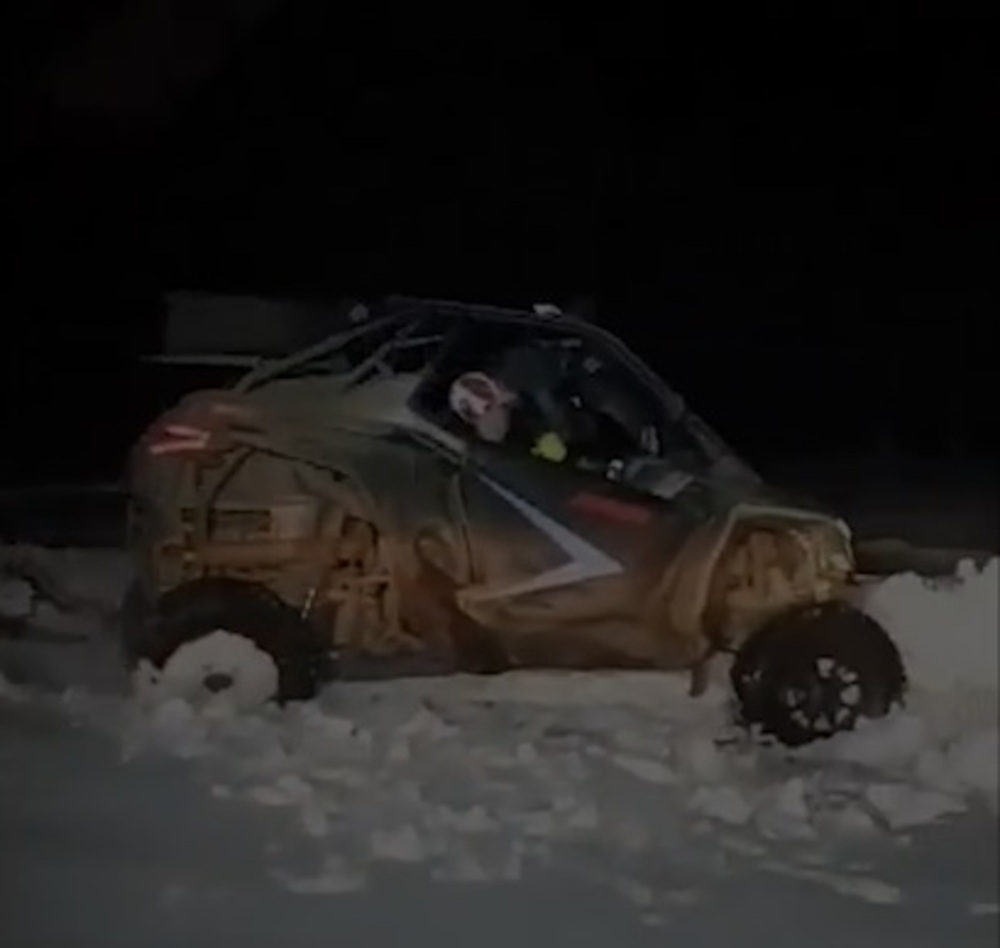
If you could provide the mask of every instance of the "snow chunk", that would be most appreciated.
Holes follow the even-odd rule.
[[[815,837],[815,830],[812,825],[812,813],[807,796],[807,782],[799,776],[788,780],[767,794],[757,810],[755,818],[756,824],[766,836],[787,839],[809,839]]]
[[[618,754],[611,758],[614,763],[624,770],[643,781],[664,786],[676,785],[679,781],[677,776],[665,762]]]
[[[839,894],[859,899],[873,904],[884,905],[896,905],[903,901],[902,891],[896,886],[877,879],[776,862],[766,862],[765,868],[786,876],[815,882],[828,887]]]
[[[248,638],[223,629],[218,629],[200,638],[180,646],[159,671],[146,665],[136,683],[148,703],[176,697],[208,703],[224,704],[237,709],[259,708],[278,693],[278,668],[271,656]],[[205,683],[212,676],[227,679],[231,684],[224,690],[214,694]]]
[[[970,788],[983,794],[992,800],[996,800],[1000,783],[1000,757],[997,752],[1000,745],[1000,732],[996,727],[960,738],[948,748],[945,757],[950,772],[960,785]]]
[[[697,790],[688,803],[691,810],[730,825],[738,826],[747,824],[753,818],[754,806],[737,786],[719,786],[717,787],[702,787]]]
[[[951,796],[931,790],[923,790],[902,784],[878,784],[867,788],[866,797],[892,830],[907,828],[935,822],[943,816],[963,812],[966,805]]]
[[[413,825],[405,825],[392,830],[378,830],[373,834],[371,842],[371,851],[374,858],[378,859],[412,863],[419,862],[426,858],[419,834]]]

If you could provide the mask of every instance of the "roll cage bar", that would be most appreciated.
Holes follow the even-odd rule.
[[[684,400],[669,388],[643,361],[616,336],[600,327],[570,314],[549,315],[546,310],[532,312],[524,309],[397,296],[388,298],[371,307],[370,314],[362,323],[332,334],[311,346],[294,352],[285,357],[261,363],[242,376],[235,385],[236,391],[247,392],[267,382],[289,374],[313,361],[332,355],[349,344],[370,335],[384,337],[374,350],[346,372],[340,380],[341,391],[351,388],[393,351],[430,343],[439,338],[442,347],[463,326],[472,321],[495,322],[533,326],[550,330],[554,327],[592,341],[621,360],[625,366],[658,394],[671,415],[676,418],[686,412]],[[414,335],[423,321],[431,317],[444,318],[453,324],[436,336],[420,337]],[[436,353],[427,360],[427,366],[436,362]]]
[[[434,345],[433,350],[416,371],[422,374],[432,371],[462,328],[475,321],[539,327],[550,332],[554,329],[575,335],[613,356],[657,397],[666,411],[668,422],[682,424],[710,456],[719,459],[736,455],[714,430],[686,406],[684,399],[674,391],[618,337],[592,322],[542,306],[532,310],[440,300],[394,296],[372,305],[363,321],[282,358],[261,363],[251,369],[234,384],[234,391],[245,392],[284,376],[292,376],[311,362],[333,355],[353,342],[372,336],[379,340],[373,350],[344,372],[334,373],[338,391],[343,392],[361,383],[373,369],[384,376],[398,374],[384,361],[392,354],[425,345]],[[431,335],[416,336],[421,324],[433,317],[442,318],[446,326]]]

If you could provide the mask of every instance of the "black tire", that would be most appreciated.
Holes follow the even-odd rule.
[[[843,603],[833,602],[798,609],[779,616],[755,631],[737,654],[730,673],[740,722],[793,748],[854,729],[861,718],[880,718],[903,702],[908,684],[900,653],[888,634],[874,619]]]
[[[146,605],[141,590],[130,591],[122,605],[123,637],[127,659],[132,666],[144,659],[160,670],[179,648],[220,628],[247,638],[274,660],[278,673],[278,687],[274,699],[281,703],[312,698],[323,684],[335,676],[335,668],[331,654],[320,632],[300,617],[298,613],[262,584],[224,577],[212,577],[183,583],[163,594],[151,609]]]

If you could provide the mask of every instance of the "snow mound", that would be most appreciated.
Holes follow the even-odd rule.
[[[159,671],[147,662],[141,664],[134,677],[137,699],[145,705],[156,705],[179,697],[198,704],[207,704],[219,699],[243,709],[253,709],[272,699],[278,693],[279,671],[273,659],[248,638],[221,628],[208,635],[179,647]],[[213,676],[218,676],[226,682],[225,691],[212,692],[204,683]]]
[[[883,722],[870,722],[853,734],[841,736],[818,750],[819,755],[832,751],[839,759],[911,773],[938,792],[979,794],[996,812],[998,789],[998,745],[998,670],[1000,666],[1000,560],[994,558],[980,570],[970,561],[960,565],[953,578],[937,582],[909,574],[890,577],[865,593],[860,605],[885,626],[901,650],[910,682],[907,710]]]
[[[918,690],[938,694],[979,693],[996,696],[1000,615],[1000,559],[993,558],[979,570],[971,560],[960,563],[953,578],[933,581],[913,574],[900,574],[884,580],[865,592],[861,604],[866,611],[885,626],[900,648],[906,663],[911,684]]]

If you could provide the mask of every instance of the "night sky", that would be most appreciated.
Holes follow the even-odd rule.
[[[997,246],[997,184],[991,144],[999,87],[984,22],[951,18],[878,25],[862,20],[752,20],[697,26],[662,13],[602,12],[602,19],[517,17],[504,6],[457,15],[314,3],[247,0],[240,32],[229,30],[224,0],[161,0],[141,6],[171,14],[114,32],[117,3],[76,6],[49,0],[28,12],[16,67],[15,172],[8,180],[15,274],[5,306],[4,424],[9,443],[25,445],[6,480],[115,475],[126,445],[145,419],[144,375],[134,356],[156,345],[159,293],[190,288],[325,299],[396,292],[512,304],[592,294],[604,323],[645,355],[733,443],[751,458],[802,452],[869,453],[890,435],[904,451],[926,454],[995,454],[995,300],[984,274]]]

